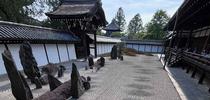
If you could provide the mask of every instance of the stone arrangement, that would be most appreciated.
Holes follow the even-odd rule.
[[[111,52],[111,59],[120,59],[121,61],[125,60],[123,58],[122,51],[122,47],[119,45],[120,46],[114,45]]]
[[[48,74],[48,79],[50,90],[51,91],[52,91],[61,85],[62,85],[62,82],[61,82],[53,76]]]
[[[58,77],[62,77],[64,73],[65,69],[66,70],[65,66],[60,65],[59,68],[58,73]]]
[[[49,84],[50,92],[48,92],[37,98],[34,100],[64,100],[69,98],[70,97],[77,99],[78,98],[87,90],[91,88],[90,82],[91,80],[92,79],[88,76],[87,78],[83,76],[80,76],[80,75],[75,64],[73,62],[72,67],[71,80],[64,83],[60,82],[55,76],[61,77],[64,75],[64,71],[66,70],[65,66],[59,65],[61,66],[55,65],[57,64],[50,63],[42,67],[41,72],[40,74],[40,72],[35,59],[32,53],[32,50],[29,43],[28,42],[24,42],[21,46],[19,51],[20,55],[21,63],[23,67],[25,75],[31,80],[31,82],[35,84],[37,89],[42,88],[42,84],[43,85]],[[33,99],[33,96],[29,86],[24,77],[17,69],[11,54],[9,50],[5,50],[5,51],[2,55],[11,84],[12,90],[12,92],[14,96],[17,100],[29,100]],[[98,70],[105,65],[105,59],[104,57],[100,57],[94,65],[94,62],[93,57],[88,57],[88,62],[91,70],[95,66]],[[115,60],[118,57],[116,52],[117,48],[113,48],[114,56]]]
[[[19,54],[21,63],[23,67],[24,72],[28,79],[30,79],[32,83],[35,83],[37,89],[39,88],[43,88],[42,87],[40,83],[40,80],[39,79],[41,76],[39,69],[37,65],[37,63],[33,55],[32,50],[32,49],[29,42],[24,42],[20,47],[20,49]]]
[[[112,48],[111,53],[111,59],[117,59],[117,52],[118,54],[117,46],[115,44]]]
[[[79,73],[75,64],[73,62],[72,66],[71,81],[71,93],[73,98],[78,98],[84,93],[85,89],[83,85],[82,80]]]
[[[15,64],[10,51],[9,50],[5,50],[3,54],[2,52],[2,56],[6,70],[11,84],[12,93],[16,99],[17,100],[29,100],[33,99],[33,96],[31,91],[24,77],[17,69],[16,64]]]
[[[93,69],[94,61],[93,62],[93,57],[88,57],[88,62],[90,69]]]

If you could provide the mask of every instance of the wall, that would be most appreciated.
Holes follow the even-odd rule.
[[[74,44],[56,44],[58,45],[54,44],[46,44],[46,50],[48,55],[49,61],[50,62],[54,63],[58,63],[60,62],[59,59],[58,52],[59,51],[60,58],[61,62],[65,62],[73,59],[76,59],[76,56]],[[31,44],[33,54],[37,62],[38,66],[42,66],[48,64],[47,57],[45,51],[44,44]],[[20,44],[8,44],[8,47],[12,54],[14,60],[17,66],[18,70],[22,70],[23,69],[20,61],[19,54]],[[5,74],[6,72],[4,64],[2,57],[0,57],[0,74]],[[4,49],[5,51],[5,46],[2,44],[0,44],[0,53],[3,53]],[[58,46],[58,50],[57,49],[57,45]],[[69,51],[69,56],[68,54]],[[67,51],[68,49],[68,53]]]
[[[115,44],[103,43],[97,43],[97,51],[98,55],[109,53],[110,53],[112,48],[114,45]],[[90,51],[91,55],[95,55],[94,50],[95,49],[90,49]],[[93,44],[91,44],[91,47],[93,47]]]
[[[37,62],[38,66],[42,66],[47,64],[48,63],[45,51],[44,46],[43,44],[31,44],[33,54]]]

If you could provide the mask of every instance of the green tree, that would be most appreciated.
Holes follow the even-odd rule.
[[[168,22],[170,18],[169,17],[166,12],[167,11],[159,10],[154,14],[154,15],[152,19],[146,26],[146,33],[147,33],[145,37],[147,39],[163,39],[164,35],[165,35],[163,30],[165,26]]]
[[[126,22],[124,12],[121,6],[118,10],[118,11],[114,19],[115,19],[117,23],[121,30],[122,31],[126,30],[125,29],[125,26]]]
[[[41,24],[41,22],[33,18],[34,17],[41,16],[43,15],[46,8],[52,9],[53,10],[60,2],[60,0],[0,0],[0,20],[9,21],[20,23],[31,24]],[[49,7],[46,7],[47,6]]]
[[[129,23],[128,28],[128,38],[131,39],[136,39],[141,38],[137,36],[141,36],[141,34],[143,31],[143,24],[140,14],[136,14]]]

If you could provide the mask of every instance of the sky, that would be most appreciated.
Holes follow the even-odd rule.
[[[126,24],[128,25],[130,20],[138,13],[140,14],[144,25],[149,22],[152,18],[155,12],[160,9],[165,10],[170,17],[173,16],[176,11],[180,6],[184,0],[102,0],[102,5],[105,12],[106,18],[109,23],[110,23],[115,16],[119,8],[122,7],[124,11],[126,19]],[[48,17],[44,15],[40,17],[41,16],[34,17],[37,19],[41,21],[47,18]],[[48,12],[47,10],[44,12]]]
[[[126,23],[128,24],[131,19],[138,13],[140,14],[144,25],[149,22],[152,18],[155,12],[160,9],[165,10],[170,17],[173,16],[176,11],[181,5],[184,0],[102,0],[103,9],[104,9],[107,21],[110,23],[110,22],[115,16],[119,7],[122,7],[124,11],[126,19]]]

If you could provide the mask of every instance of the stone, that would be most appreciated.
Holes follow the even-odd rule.
[[[105,59],[106,58],[102,57],[100,59],[100,65],[102,68],[105,64]]]
[[[94,65],[93,57],[88,57],[88,63],[90,67],[90,69],[94,69],[93,68],[92,66]]]
[[[48,75],[47,74],[43,74],[40,78],[40,81],[42,85],[45,85],[49,83],[48,80]]]
[[[12,94],[13,94],[16,99],[17,100],[29,100],[33,99],[33,96],[31,91],[25,79],[22,74],[18,71],[15,63],[13,59],[10,51],[9,50],[5,50],[2,54],[2,56],[7,74],[9,78],[11,85]]]
[[[32,50],[32,49],[29,42],[24,42],[20,47],[20,49],[19,54],[21,63],[23,67],[24,72],[29,79],[33,77],[41,77],[41,75],[39,71],[39,69],[37,65],[37,63],[33,55]]]
[[[88,80],[83,76],[81,76],[81,78],[83,85],[85,89],[86,90],[90,89],[90,84]]]
[[[69,100],[71,99],[67,99],[71,97],[71,81],[72,80],[68,81],[64,83],[52,91],[49,91],[45,93],[37,98],[33,99],[36,100]]]
[[[124,58],[121,54],[120,59],[122,62],[124,59]]]
[[[40,85],[38,83],[41,83],[39,82],[38,82],[40,77],[41,77],[41,75],[39,69],[37,65],[37,63],[33,55],[32,50],[32,49],[29,42],[24,42],[20,47],[19,55],[21,63],[23,67],[23,70],[25,74],[28,78],[29,79],[32,81],[32,84],[35,80],[37,84],[36,85]],[[38,88],[40,88],[40,86],[35,86]],[[38,77],[38,79],[35,79],[35,77]]]
[[[72,62],[72,66],[71,81],[71,89],[72,97],[74,98],[78,98],[84,93],[85,89],[82,82],[80,75],[75,64],[73,63]]]
[[[117,46],[115,44],[112,48],[111,53],[111,59],[117,59],[117,52],[118,54],[117,50]]]
[[[57,79],[51,75],[48,75],[48,79],[50,90],[51,91],[52,91],[61,85],[62,85],[62,82],[61,82]]]
[[[90,80],[91,82],[91,77],[89,75],[87,78],[88,83]]]
[[[36,85],[36,89],[38,89],[42,88],[42,85],[39,78],[37,77],[36,76],[33,80],[34,84]]]
[[[50,63],[48,64],[44,66],[43,65],[42,72],[42,73],[47,74],[51,74],[49,75],[55,76],[58,71],[59,71],[59,67],[56,65],[52,63]]]
[[[64,71],[66,70],[65,66],[60,65],[59,68],[58,73],[58,77],[63,77]]]

